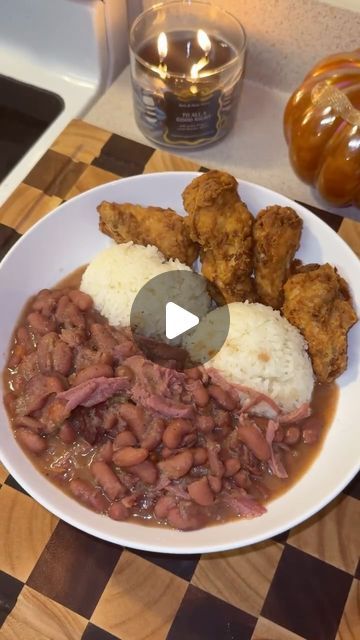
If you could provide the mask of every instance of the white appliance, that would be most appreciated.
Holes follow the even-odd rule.
[[[34,101],[14,98],[22,83],[57,94],[62,110],[11,168],[3,166],[3,177],[0,171],[0,205],[27,174],[71,119],[82,116],[119,74],[128,61],[128,32],[125,0],[0,0],[0,80],[11,80],[11,91],[6,83],[0,94],[0,157],[12,156],[8,147],[10,131],[16,131],[16,122],[20,122],[19,133],[23,124],[21,119],[22,111],[25,116],[34,116]],[[11,122],[11,127],[7,126],[6,118],[10,108],[16,116]]]

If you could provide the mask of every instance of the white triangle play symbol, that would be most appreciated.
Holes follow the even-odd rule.
[[[167,339],[173,339],[199,324],[199,317],[173,302],[170,302],[166,304],[166,335]]]

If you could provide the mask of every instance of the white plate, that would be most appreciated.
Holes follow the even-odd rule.
[[[65,521],[99,538],[130,547],[160,552],[199,553],[223,550],[244,546],[273,536],[301,522],[322,508],[348,484],[360,467],[359,406],[360,358],[360,322],[349,333],[349,367],[339,380],[340,396],[335,418],[319,455],[305,475],[286,493],[269,504],[267,514],[251,520],[239,520],[193,532],[182,532],[113,521],[109,518],[93,513],[62,493],[36,470],[15,441],[2,402],[0,406],[0,458],[9,471],[34,499]],[[171,172],[137,176],[102,185],[67,202],[39,222],[13,247],[0,266],[1,333],[0,338],[0,370],[4,368],[9,342],[20,312],[27,299],[42,288],[51,287],[67,274],[87,262],[100,250],[112,242],[108,237],[99,232],[96,206],[103,200],[130,202],[172,208],[183,214],[181,195],[184,188],[198,174],[190,172]],[[298,256],[307,262],[331,262],[349,282],[358,312],[360,308],[360,264],[354,253],[328,226],[306,209],[281,195],[251,183],[239,181],[239,193],[254,214],[267,205],[276,204],[293,207],[305,222]]]

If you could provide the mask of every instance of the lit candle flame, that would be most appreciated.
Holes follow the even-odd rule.
[[[190,70],[190,75],[192,79],[198,78],[200,72],[204,67],[208,65],[209,62],[208,55],[211,49],[211,41],[207,34],[204,30],[200,29],[197,32],[197,40],[200,47],[204,52],[205,55],[200,59],[197,63],[193,64]]]
[[[168,42],[167,37],[165,32],[161,32],[158,37],[157,42],[157,47],[160,60],[161,63],[166,57],[168,53]]]
[[[202,49],[204,52],[207,56],[211,48],[211,43],[210,39],[205,31],[201,29],[199,29],[197,33],[197,40],[199,45]]]
[[[160,62],[157,70],[161,78],[165,79],[167,75],[167,65],[163,62],[168,53],[168,40],[165,32],[161,32],[158,37],[157,42],[157,46]]]

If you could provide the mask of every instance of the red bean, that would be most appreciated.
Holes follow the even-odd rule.
[[[65,319],[65,312],[67,307],[70,302],[70,298],[66,295],[62,295],[59,299],[57,303],[57,306],[55,314],[56,319],[59,323],[63,323]]]
[[[237,404],[236,400],[226,391],[217,385],[211,384],[208,387],[208,392],[211,397],[216,401],[219,406],[228,411],[232,411],[236,408]]]
[[[69,292],[69,297],[74,304],[82,311],[87,311],[92,307],[93,303],[91,296],[79,290],[76,289]]]
[[[170,526],[176,529],[185,531],[199,529],[204,525],[204,516],[200,512],[181,509],[180,507],[175,507],[168,512],[167,520]]]
[[[101,377],[113,377],[113,371],[111,366],[107,364],[95,364],[84,368],[75,375],[72,381],[72,385],[75,386],[82,383],[94,378]]]
[[[72,348],[77,347],[81,345],[85,342],[86,338],[85,333],[83,329],[75,328],[70,328],[66,329],[62,328],[60,334],[60,338],[67,344]]]
[[[167,517],[170,510],[176,507],[176,501],[174,497],[165,495],[160,497],[157,501],[154,507],[154,515],[156,519],[161,520],[165,520]]]
[[[30,313],[27,317],[27,321],[35,332],[41,334],[39,335],[44,335],[55,330],[56,326],[55,321],[51,319],[44,316],[37,311]]]
[[[108,503],[105,497],[99,490],[94,487],[88,482],[84,480],[78,479],[72,479],[69,484],[69,488],[72,494],[84,504],[97,512],[101,513],[105,511],[108,505]]]
[[[42,408],[44,405],[48,396],[53,393],[58,393],[64,390],[64,385],[58,376],[47,376],[39,374],[32,377],[26,385],[24,394],[22,397],[22,406],[19,412],[23,415],[29,414]]]
[[[55,372],[65,376],[69,374],[72,367],[72,353],[71,349],[67,344],[60,340],[59,340],[55,346],[53,357],[53,365]]]
[[[20,444],[30,451],[30,452],[35,454],[39,454],[43,452],[47,449],[47,442],[45,438],[30,430],[25,428],[20,428],[16,430],[16,437]]]
[[[163,434],[162,440],[165,446],[172,449],[179,447],[185,436],[192,433],[194,429],[194,426],[190,420],[180,418],[170,420]]]
[[[208,476],[208,480],[211,490],[215,493],[220,493],[222,488],[222,482],[221,478],[217,476],[210,475]]]
[[[225,471],[224,476],[226,477],[230,477],[237,473],[239,470],[241,465],[239,460],[235,458],[229,458],[224,461]]]
[[[204,407],[208,404],[209,400],[209,395],[208,391],[204,385],[199,381],[194,387],[191,392],[192,392],[193,401],[194,401],[196,405],[203,408]]]
[[[104,492],[110,500],[114,500],[125,495],[126,490],[114,472],[105,461],[94,461],[91,465],[91,472],[96,482],[100,485]]]
[[[233,476],[233,479],[237,485],[238,486],[245,489],[249,487],[251,483],[250,481],[248,472],[244,470],[241,470]]]
[[[100,448],[96,456],[96,460],[101,461],[103,461],[107,463],[111,463],[112,462],[113,450],[113,443],[109,440],[107,440]]]
[[[44,431],[44,425],[38,420],[32,417],[28,416],[20,416],[15,419],[14,424],[15,428],[24,427],[34,432],[39,434]]]
[[[4,404],[6,408],[9,413],[14,414],[16,411],[16,396],[12,391],[8,391],[10,392],[5,393],[3,398]]]
[[[25,326],[20,326],[17,331],[16,334],[17,343],[25,348],[27,354],[34,350],[32,349],[34,348],[30,334],[28,330]]]
[[[196,425],[199,430],[203,433],[210,433],[215,427],[215,422],[213,417],[209,415],[197,415],[196,420]]]
[[[186,370],[186,376],[191,379],[194,380],[202,379],[201,378],[201,372],[199,368],[195,367],[194,367]]]
[[[84,329],[86,324],[84,316],[80,310],[70,299],[68,295],[64,295],[59,299],[55,313],[55,316],[58,323],[64,326],[65,329],[77,328]]]
[[[145,461],[148,456],[148,450],[141,448],[137,448],[130,446],[128,446],[114,452],[113,458],[113,462],[117,465],[123,467],[127,467],[136,465],[141,463]]]
[[[141,441],[141,446],[149,450],[150,451],[154,449],[161,443],[165,427],[165,423],[163,419],[154,417],[151,421],[150,424],[147,428],[145,433]]]
[[[116,451],[125,447],[131,446],[135,446],[137,443],[137,441],[134,435],[131,431],[128,430],[124,430],[126,431],[121,432],[115,437],[113,445],[113,450]]]
[[[202,465],[206,463],[208,458],[208,454],[206,449],[203,447],[195,447],[190,449],[191,454],[192,452],[193,458],[193,464],[196,465]]]
[[[67,377],[71,369],[72,365],[72,352],[69,346],[59,339],[58,335],[54,332],[50,332],[41,338],[38,345],[38,359],[40,371],[43,373],[47,373],[56,372]]]
[[[283,427],[279,425],[275,432],[273,442],[281,442],[283,441],[285,436]],[[256,422],[258,422],[258,419],[256,419]]]
[[[286,430],[284,440],[286,444],[290,445],[294,445],[298,443],[300,439],[301,433],[299,428],[294,426],[289,426]]]
[[[65,421],[61,426],[59,430],[59,436],[62,441],[67,444],[70,444],[74,442],[76,438],[76,434],[74,429],[70,423],[71,422]]]
[[[116,340],[110,332],[109,328],[99,323],[93,323],[90,328],[91,335],[95,344],[97,349],[105,352],[110,351],[110,353],[117,344]]]
[[[189,484],[187,488],[190,496],[196,503],[202,506],[210,506],[214,501],[214,497],[209,485],[208,481],[206,477],[203,477]]]
[[[238,436],[241,442],[243,442],[252,452],[258,460],[267,461],[270,457],[271,453],[269,445],[266,440],[261,429],[252,421],[242,416],[242,422],[238,425],[237,430]]]
[[[143,408],[140,406],[136,406],[130,402],[126,402],[119,405],[119,414],[121,418],[123,418],[128,426],[135,435],[140,442],[144,434],[146,429],[145,424],[145,417]]]
[[[155,484],[158,474],[157,469],[154,463],[149,460],[145,460],[145,461],[141,463],[127,468],[127,471],[135,475],[143,482],[150,485]]]
[[[193,463],[193,456],[189,450],[186,450],[158,463],[158,467],[165,475],[171,479],[178,479],[186,474],[190,469]]]
[[[66,408],[66,404],[63,400],[52,397],[47,399],[46,403],[42,410],[41,415],[41,421],[43,425],[44,430],[48,433],[54,432],[69,416],[69,412]]]
[[[115,520],[120,521],[127,520],[130,516],[130,510],[121,502],[114,502],[110,507],[108,513],[109,517]]]
[[[208,456],[210,471],[211,469],[211,474],[218,477],[222,477],[224,473],[224,465],[219,457],[220,449],[220,445],[214,441],[210,440],[207,443]]]

